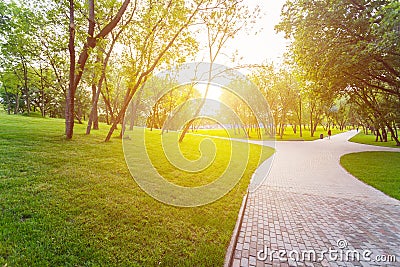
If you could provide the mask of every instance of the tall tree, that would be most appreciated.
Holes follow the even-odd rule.
[[[75,34],[76,30],[75,19],[75,7],[74,0],[69,0],[69,17],[70,21],[69,28],[69,46],[70,60],[69,81],[69,85],[66,98],[65,121],[65,133],[67,139],[71,139],[73,135],[74,121],[74,107],[75,93],[81,79],[90,51],[97,45],[99,40],[104,38],[116,27],[130,4],[130,0],[124,0],[124,1],[112,20],[105,25],[95,35],[95,28],[96,24],[95,17],[95,5],[94,0],[88,0],[88,23],[87,38],[79,55],[78,61],[76,61],[75,52]]]

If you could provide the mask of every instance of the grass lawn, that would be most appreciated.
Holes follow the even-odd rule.
[[[397,147],[398,149],[398,146],[396,146],[396,142],[393,140],[392,142],[390,139],[390,133],[388,136],[388,142],[379,142],[381,141],[375,142],[376,136],[372,134],[367,135],[362,132],[360,132],[355,136],[349,140],[349,141],[357,143],[372,145],[378,146],[391,147]]]
[[[84,135],[86,125],[76,125],[74,137],[70,142],[64,139],[64,120],[48,119],[0,114],[0,266],[208,266],[222,266],[226,250],[236,221],[242,198],[246,191],[251,175],[260,162],[260,154],[263,161],[273,153],[272,149],[251,145],[250,161],[240,181],[227,195],[209,205],[193,208],[180,208],[166,205],[154,199],[141,190],[129,173],[122,150],[122,141],[114,137],[110,143],[103,143],[108,127],[104,125],[90,136]],[[227,156],[217,156],[212,163],[212,168],[205,169],[203,175],[196,173],[193,177],[182,173],[176,174],[160,155],[161,149],[158,142],[149,142],[148,150],[159,172],[168,175],[171,181],[187,186],[196,186],[215,179],[227,161]],[[204,138],[188,135],[181,146],[182,151],[188,158],[195,159],[199,157],[198,149],[192,149]],[[229,140],[217,140],[215,144],[217,151],[229,148]],[[148,132],[149,140],[159,138],[159,132]]]
[[[381,191],[390,196],[399,200],[400,200],[400,152],[362,152],[358,153],[353,153],[342,156],[340,160],[341,165],[349,172],[357,178]]]
[[[319,139],[321,133],[326,137],[328,132],[324,130],[322,126],[318,126],[316,131],[313,137],[311,137],[310,129],[302,129],[302,137],[300,137],[299,131],[298,127],[295,135],[292,127],[287,127],[281,140],[280,135],[276,135],[276,141],[310,141]],[[242,130],[241,130],[240,134],[235,134],[233,129],[227,129],[229,130],[221,129],[201,129],[194,132],[194,133],[207,135],[224,137],[239,138],[246,138]],[[250,140],[259,140],[256,132],[250,132]],[[331,130],[333,135],[344,132],[335,128]],[[263,139],[266,140],[272,140],[268,136],[264,136]]]

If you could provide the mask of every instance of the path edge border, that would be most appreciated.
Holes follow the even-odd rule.
[[[240,210],[239,211],[238,218],[236,221],[235,227],[232,234],[231,238],[225,257],[224,263],[224,267],[228,267],[232,266],[232,261],[234,257],[234,252],[236,248],[236,246],[240,231],[240,227],[241,227],[244,215],[244,212],[247,205],[248,195],[248,193],[246,193],[243,198]]]

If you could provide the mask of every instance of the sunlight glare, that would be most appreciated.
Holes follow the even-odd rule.
[[[207,94],[207,98],[210,99],[219,101],[222,93],[222,89],[218,86],[210,84],[209,89]],[[204,84],[197,84],[195,87],[197,91],[202,95],[203,97],[206,91],[207,84],[203,83]]]

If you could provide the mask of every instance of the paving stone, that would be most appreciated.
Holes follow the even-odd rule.
[[[288,251],[294,250],[300,252],[314,250],[318,253],[331,249],[338,250],[338,239],[347,241],[346,250],[356,250],[362,253],[366,248],[374,252],[371,258],[380,255],[396,255],[399,261],[400,233],[400,202],[365,184],[352,176],[341,167],[339,162],[342,155],[354,152],[369,151],[400,151],[400,149],[377,147],[353,143],[346,141],[356,133],[353,131],[333,136],[330,141],[326,139],[309,142],[276,142],[276,154],[268,176],[256,191],[250,191],[235,251],[235,260],[241,250],[239,264],[249,266],[313,266],[318,267],[325,266],[377,266],[372,262],[360,261],[362,262],[330,260],[327,253],[322,261],[311,261],[313,265],[309,265],[303,261],[298,262],[291,260],[282,263],[275,254],[274,262],[264,261],[255,261],[254,249],[263,249],[267,246],[269,254],[272,250],[284,249]],[[400,266],[397,261],[393,266]],[[237,265],[239,261],[233,261]],[[256,143],[261,141],[250,141]]]
[[[248,267],[249,266],[249,262],[248,258],[243,258],[242,257],[240,266],[243,267]]]
[[[239,259],[234,259],[232,265],[232,267],[240,267],[241,260]]]
[[[237,259],[241,259],[242,255],[241,251],[237,249],[236,249],[234,253],[234,258]]]
[[[256,265],[256,257],[252,256],[250,256],[249,259],[249,264],[252,265]]]

